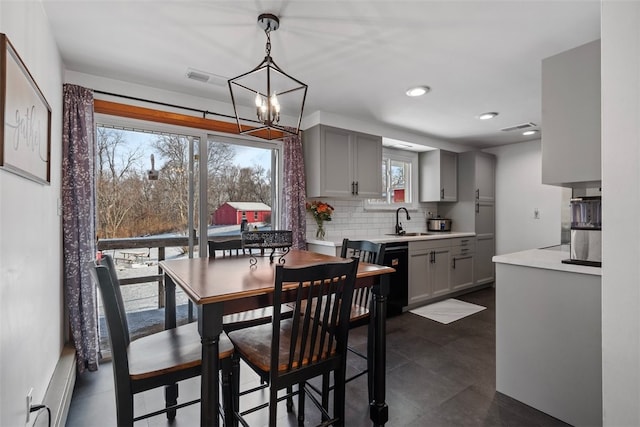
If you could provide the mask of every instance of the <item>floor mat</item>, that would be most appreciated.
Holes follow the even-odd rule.
[[[410,311],[410,312],[444,324],[448,324],[455,321],[476,313],[486,309],[485,307],[451,298],[449,299],[430,304]]]

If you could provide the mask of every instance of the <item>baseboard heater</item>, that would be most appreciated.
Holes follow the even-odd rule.
[[[75,348],[70,345],[66,345],[63,349],[45,394],[43,403],[51,410],[51,427],[65,427],[76,379],[76,355]],[[47,426],[47,414],[42,414],[38,418],[33,427]]]

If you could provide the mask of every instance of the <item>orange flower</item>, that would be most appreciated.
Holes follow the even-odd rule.
[[[312,201],[310,202],[306,202],[306,210],[311,212],[316,222],[331,221],[331,216],[333,212],[334,208],[327,203],[320,201]]]

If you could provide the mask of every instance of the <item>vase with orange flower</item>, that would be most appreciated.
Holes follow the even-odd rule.
[[[320,201],[312,201],[306,203],[306,210],[311,213],[317,225],[316,234],[316,239],[324,240],[326,233],[324,226],[324,221],[331,221],[331,216],[334,210],[332,206],[327,203]]]

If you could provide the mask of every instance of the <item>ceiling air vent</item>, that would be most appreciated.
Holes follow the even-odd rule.
[[[527,122],[527,123],[520,124],[504,128],[501,129],[501,131],[510,131],[528,129],[537,127],[536,123],[531,122]]]
[[[190,79],[204,83],[207,83],[220,86],[223,86],[227,84],[227,79],[225,77],[202,71],[188,68],[186,73],[186,77]]]

